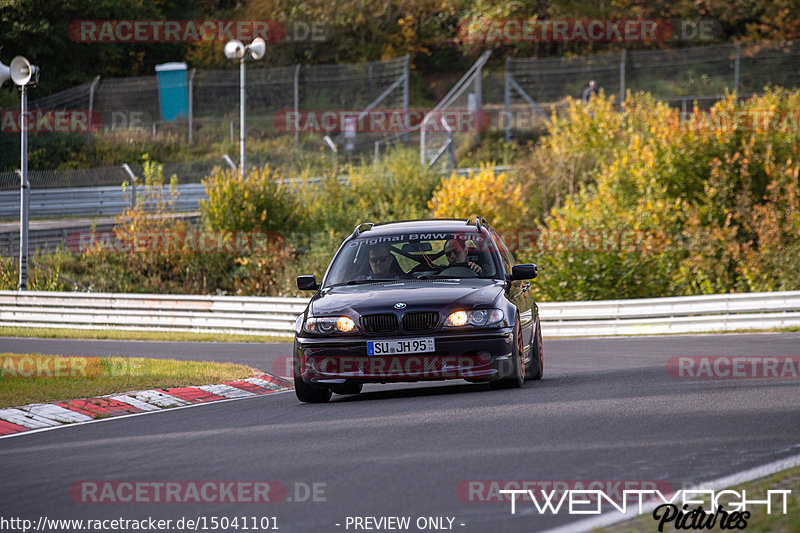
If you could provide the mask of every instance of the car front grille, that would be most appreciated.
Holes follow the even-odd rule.
[[[363,315],[361,318],[361,324],[364,330],[369,333],[388,333],[395,332],[398,328],[398,320],[396,315],[392,313],[383,314]]]
[[[438,324],[439,320],[439,312],[408,312],[403,317],[402,322],[404,330],[410,332],[422,332],[434,330]]]

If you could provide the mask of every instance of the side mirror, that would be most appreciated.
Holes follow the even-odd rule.
[[[313,290],[315,291],[319,289],[319,286],[316,279],[316,275],[302,275],[297,277],[296,281],[298,289],[303,290]]]
[[[537,264],[519,264],[512,266],[512,272],[510,278],[511,281],[518,280],[522,280],[535,279],[538,274]]]

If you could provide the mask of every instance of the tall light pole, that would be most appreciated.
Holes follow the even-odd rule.
[[[246,75],[245,62],[247,59],[256,60],[263,58],[266,50],[266,43],[263,38],[258,37],[250,44],[246,46],[241,42],[237,40],[232,40],[226,43],[224,51],[227,58],[240,61],[240,171],[243,179],[246,179],[246,157],[245,153],[246,141]]]
[[[0,86],[9,77],[21,90],[21,110],[20,119],[21,141],[20,190],[20,263],[19,290],[27,290],[28,237],[29,218],[30,188],[28,178],[27,136],[28,124],[27,97],[27,86],[35,87],[38,83],[39,73],[39,67],[31,64],[27,59],[21,56],[15,56],[7,69],[0,62]]]

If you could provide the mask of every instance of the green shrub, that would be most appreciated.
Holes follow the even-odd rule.
[[[58,291],[69,290],[69,282],[62,277],[60,264],[56,264],[51,267],[47,266],[48,262],[48,255],[34,252],[29,258],[27,272],[27,290],[36,291]],[[13,258],[0,257],[0,290],[17,290],[19,286],[19,262]]]
[[[708,125],[709,117],[733,117],[736,112],[752,113],[774,110],[780,115],[800,110],[800,91],[767,90],[764,95],[739,103],[732,97],[717,103],[709,116],[697,114],[700,124],[681,122],[678,112],[644,94],[629,94],[622,113],[601,98],[592,100],[594,108],[571,104],[568,124],[554,123],[552,135],[544,139],[541,149],[551,162],[562,156],[596,159],[576,179],[579,190],[568,193],[544,218],[541,228],[545,242],[578,241],[579,246],[531,247],[518,254],[524,259],[539,262],[541,277],[535,287],[541,298],[561,300],[642,297],[758,290],[784,290],[800,286],[793,274],[799,267],[800,230],[797,180],[800,138],[798,127],[761,129],[737,126],[731,121]],[[609,235],[628,244],[611,249],[579,244],[586,235]]]
[[[201,210],[204,220],[208,227],[216,230],[239,231],[257,231],[280,230],[291,227],[296,219],[296,203],[290,188],[284,180],[267,166],[259,168],[255,167],[249,170],[245,180],[239,172],[218,167],[203,182],[208,198],[201,203]]]
[[[419,165],[418,152],[408,149],[389,150],[377,168],[368,163],[349,165],[340,170],[335,167],[326,169],[322,181],[318,184],[309,183],[299,188],[297,193],[302,219],[297,226],[299,230],[312,233],[322,231],[349,232],[360,222],[380,222],[423,218],[427,216],[427,203],[440,180],[439,175]]]
[[[104,292],[139,292],[204,294],[210,292],[225,292],[233,289],[233,281],[228,273],[234,268],[233,257],[228,254],[205,253],[170,243],[187,243],[183,238],[191,229],[186,222],[172,213],[172,205],[177,200],[176,177],[172,177],[169,184],[165,184],[163,166],[150,160],[145,155],[143,175],[137,183],[135,205],[116,217],[113,234],[96,234],[88,249],[76,254],[55,254],[49,258],[51,264],[58,264],[63,273],[90,290]]]

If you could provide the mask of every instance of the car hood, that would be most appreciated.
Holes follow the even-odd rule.
[[[391,312],[395,310],[395,304],[402,303],[406,305],[401,310],[432,310],[447,311],[454,308],[467,309],[478,307],[486,307],[494,303],[504,290],[504,285],[500,280],[482,279],[455,279],[451,280],[401,280],[394,282],[380,282],[346,286],[337,286],[323,289],[311,301],[309,308],[312,316],[327,316],[339,314],[363,314]]]

